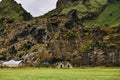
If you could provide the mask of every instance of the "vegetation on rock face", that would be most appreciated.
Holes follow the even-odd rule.
[[[30,65],[31,66],[44,66],[44,63],[47,63],[54,64],[58,62],[64,61],[68,61],[75,66],[81,66],[85,65],[90,66],[120,66],[120,16],[119,14],[120,0],[58,0],[57,4],[57,8],[41,17],[31,19],[31,20],[26,22],[27,19],[28,21],[31,17],[24,9],[13,0],[3,0],[0,4],[0,12],[1,10],[0,17],[0,59],[3,60],[7,60],[14,59],[18,60],[22,59],[25,63]],[[13,5],[17,7],[14,9]],[[14,24],[10,24],[13,23],[14,21]]]
[[[76,31],[72,30],[70,30],[70,31],[66,33],[65,38],[68,40],[76,40],[78,37],[76,33]]]
[[[87,40],[89,41],[85,41],[83,45],[79,47],[81,48],[77,49],[81,52],[85,52],[89,50],[92,46],[94,42],[91,40]]]

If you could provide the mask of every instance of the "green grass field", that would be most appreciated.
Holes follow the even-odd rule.
[[[120,68],[112,68],[114,69],[110,68],[93,68],[79,69],[81,68],[77,69],[56,69],[40,68],[28,68],[24,69],[0,69],[0,80],[120,80]]]

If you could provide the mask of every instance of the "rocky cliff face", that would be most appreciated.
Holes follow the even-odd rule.
[[[104,12],[107,8],[108,11],[110,6],[110,8],[114,6],[114,10],[111,11],[118,10],[119,4],[118,6],[119,1],[115,2],[108,3],[106,2],[102,4],[101,0],[95,0],[98,1],[94,3],[94,0],[86,0],[84,3],[83,0],[58,0],[57,7],[51,14],[51,12],[42,17],[34,18],[33,19],[29,21],[25,21],[17,23],[17,22],[13,24],[4,23],[4,28],[0,30],[0,60],[21,59],[27,64],[27,63],[31,63],[37,65],[41,64],[45,62],[49,62],[51,64],[62,61],[68,61],[74,65],[75,66],[120,66],[120,27],[119,25],[113,26],[115,27],[110,27],[110,25],[106,25],[102,26],[98,25],[93,25],[93,21],[100,17],[103,13],[103,11],[106,16],[108,14]],[[110,14],[112,18],[116,16],[118,21],[119,19],[119,15]],[[93,3],[97,5],[97,6],[93,5]]]

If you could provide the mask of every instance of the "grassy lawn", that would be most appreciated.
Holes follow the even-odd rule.
[[[24,69],[0,69],[0,80],[120,80],[120,68],[112,68],[114,69],[110,68],[92,68],[80,69],[82,68],[74,69],[56,69],[40,68],[28,68]]]

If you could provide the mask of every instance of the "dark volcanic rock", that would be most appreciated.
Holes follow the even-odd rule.
[[[27,43],[23,45],[24,49],[27,50],[31,48],[34,44],[34,43],[28,41]]]
[[[34,27],[33,27],[30,32],[32,36],[33,36],[38,43],[44,42],[43,41],[45,38],[46,34],[45,29],[38,29]]]
[[[15,43],[19,40],[17,40],[17,36],[15,36],[11,39],[10,39],[9,43],[10,45]]]
[[[24,30],[22,31],[16,36],[20,37],[24,37],[28,35],[29,34],[28,30]]]
[[[17,51],[14,46],[11,46],[8,50],[9,53],[12,54],[16,54],[17,52]]]

